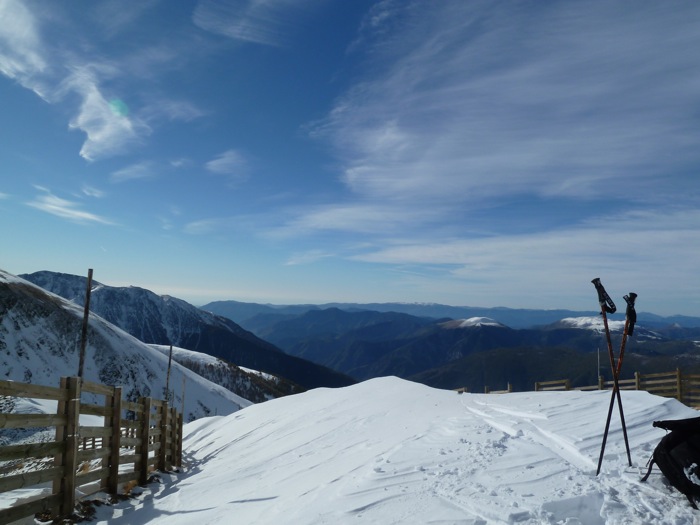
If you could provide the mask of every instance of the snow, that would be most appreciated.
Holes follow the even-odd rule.
[[[185,426],[185,464],[181,473],[161,474],[161,483],[152,483],[129,501],[97,508],[96,523],[103,524],[288,524],[568,524],[693,524],[700,513],[691,509],[683,496],[669,486],[656,468],[647,483],[639,482],[648,459],[665,431],[652,427],[653,420],[691,418],[698,413],[678,402],[639,391],[622,391],[633,466],[628,466],[616,410],[600,476],[595,475],[610,392],[543,392],[496,394],[462,394],[433,388],[392,377],[374,379],[342,389],[319,389],[247,407],[228,416],[202,418]]]
[[[560,321],[560,323],[576,328],[594,330],[604,334],[604,326],[602,316],[597,316],[593,317],[587,317],[565,318]],[[608,324],[611,331],[624,331],[625,320],[617,321],[608,319]]]
[[[78,367],[78,343],[84,309],[21,278],[0,270],[0,294],[7,302],[8,307],[0,318],[0,366],[2,379],[58,387],[61,377],[76,375]],[[90,381],[122,386],[125,397],[132,401],[147,395],[160,400],[164,394],[169,358],[91,312],[83,376]],[[210,414],[229,414],[251,404],[251,402],[173,362],[170,381],[173,405],[182,410],[184,402],[185,421]],[[83,394],[84,401],[98,403],[104,399],[99,396]]]
[[[441,324],[442,327],[449,329],[473,327],[484,326],[489,326],[504,327],[504,325],[490,318],[486,317],[472,317],[472,318],[449,321]]]

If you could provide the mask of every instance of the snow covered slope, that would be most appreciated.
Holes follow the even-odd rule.
[[[24,280],[0,270],[0,378],[58,387],[60,376],[78,375],[79,343],[82,323],[83,309]],[[90,314],[84,378],[91,381],[122,386],[126,399],[135,400],[144,395],[160,399],[164,398],[168,358],[98,316]],[[174,404],[178,409],[182,409],[183,377],[185,377],[185,420],[216,414],[229,414],[252,403],[174,363],[171,375],[170,390],[174,392]]]
[[[261,402],[278,397],[301,392],[302,388],[295,384],[275,376],[241,368],[216,357],[206,354],[176,347],[172,347],[172,359],[201,376],[229,390],[254,403]],[[170,353],[170,346],[150,344],[150,347],[169,357]]]
[[[93,280],[90,305],[91,310],[143,342],[153,344],[173,345],[215,356],[237,365],[267,372],[287,379],[308,388],[320,386],[346,386],[355,382],[349,378],[327,368],[286,354],[272,344],[257,337],[230,320],[202,310],[180,299],[166,295],[158,295],[151,291],[137,287],[111,287]],[[82,305],[85,299],[86,277],[46,271],[19,276],[78,305]]]
[[[247,524],[508,524],[645,524],[692,525],[700,513],[691,509],[683,495],[669,488],[657,469],[646,484],[639,482],[650,454],[665,432],[651,426],[654,420],[692,417],[698,413],[676,401],[636,391],[622,391],[634,466],[628,467],[616,411],[601,474],[595,473],[610,392],[538,392],[497,395],[465,394],[436,389],[388,376],[337,390],[320,389],[252,406],[226,417],[204,418],[185,426],[186,472],[163,477],[164,483],[151,485],[134,500],[98,509],[98,523],[113,525],[165,524],[170,525],[230,523]]]

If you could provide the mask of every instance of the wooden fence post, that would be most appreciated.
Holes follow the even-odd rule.
[[[140,425],[140,433],[141,443],[139,452],[140,456],[140,461],[139,484],[144,485],[148,482],[148,471],[150,422],[151,412],[152,409],[151,398],[142,398],[141,404],[143,408],[141,424]]]
[[[176,463],[175,463],[178,468],[182,467],[183,443],[183,425],[184,417],[182,413],[180,413],[177,418],[177,432],[176,436],[177,440],[176,455]]]
[[[60,483],[61,502],[59,510],[59,516],[67,516],[72,514],[75,504],[75,496],[77,465],[78,433],[81,387],[80,377],[63,377],[61,381],[61,388],[68,389],[68,398],[64,406],[67,422],[62,436],[65,443],[65,451],[62,456],[61,463],[63,474]]]
[[[677,393],[676,398],[678,401],[682,401],[682,380],[680,368],[676,368],[676,380],[677,384],[676,387]]]
[[[599,374],[598,379],[598,389],[600,390],[604,390],[605,388],[605,381],[603,376]]]
[[[535,391],[539,391],[540,389],[540,384],[539,382],[535,382]]]
[[[637,370],[634,375],[635,377],[635,389],[637,390],[641,390],[641,375]]]
[[[118,480],[120,457],[121,435],[122,390],[122,387],[114,387],[113,392],[111,396],[106,396],[106,403],[112,408],[112,416],[109,420],[111,427],[111,436],[109,440],[110,454],[107,459],[108,463],[109,471],[107,483],[107,492],[115,496],[118,492]],[[105,416],[105,425],[106,427],[109,419]]]
[[[161,415],[160,424],[160,445],[158,462],[158,466],[157,468],[163,472],[167,471],[167,457],[168,449],[167,444],[168,432],[169,414],[170,414],[168,402],[165,400],[160,408]]]
[[[178,432],[177,428],[178,424],[178,416],[176,408],[174,406],[170,408],[170,434],[169,432],[170,440],[169,451],[170,457],[170,461],[168,467],[170,471],[173,467],[177,465],[177,450],[178,442],[177,440]]]

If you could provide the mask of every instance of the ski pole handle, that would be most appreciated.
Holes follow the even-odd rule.
[[[607,293],[599,278],[596,278],[591,281],[595,287],[598,294],[598,300],[601,307],[605,312],[610,314],[615,313],[616,307],[614,303],[610,297]]]
[[[636,293],[630,292],[629,295],[625,295],[624,298],[627,304],[626,312],[626,316],[629,324],[628,331],[628,335],[632,336],[637,317],[636,318],[635,302],[637,295]]]

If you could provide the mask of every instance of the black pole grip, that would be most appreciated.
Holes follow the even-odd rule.
[[[604,309],[606,313],[610,313],[611,314],[616,312],[616,307],[614,303],[610,297],[607,293],[599,278],[596,278],[591,281],[595,287],[598,294],[598,298],[601,309]]]
[[[628,331],[628,335],[631,336],[633,335],[634,327],[637,318],[636,314],[635,305],[635,301],[637,297],[637,293],[630,292],[629,295],[625,295],[624,298],[627,304],[626,312],[626,316],[629,322]]]

